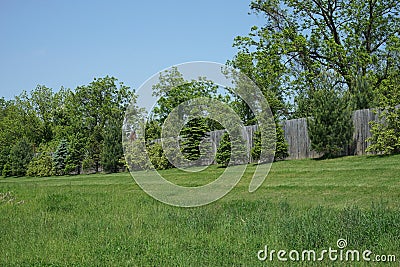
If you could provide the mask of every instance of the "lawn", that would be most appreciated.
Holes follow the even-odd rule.
[[[322,262],[281,262],[275,256],[273,260],[260,261],[256,254],[267,245],[270,250],[310,250],[337,249],[336,241],[342,238],[347,240],[347,249],[370,250],[376,255],[395,255],[397,262],[384,264],[385,266],[399,266],[400,259],[400,155],[383,157],[375,156],[349,157],[327,160],[300,160],[275,162],[262,186],[254,194],[247,191],[255,166],[249,166],[239,184],[225,197],[206,206],[195,208],[181,208],[168,206],[151,198],[138,187],[129,173],[70,176],[42,178],[0,178],[0,266],[277,266],[281,265],[344,266],[381,266],[376,262],[349,262],[337,260],[333,263],[326,256]],[[183,172],[176,170],[166,170],[161,173],[169,180],[180,185],[193,186],[209,183],[225,169],[212,166],[205,171],[190,177]]]

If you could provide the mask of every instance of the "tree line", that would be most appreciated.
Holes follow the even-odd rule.
[[[97,172],[101,170],[108,172],[115,172],[123,166],[123,154],[121,142],[123,113],[127,106],[135,97],[133,91],[113,77],[107,76],[103,78],[95,79],[88,85],[80,86],[73,90],[62,88],[56,93],[51,89],[41,85],[29,93],[24,92],[10,100],[0,99],[0,168],[3,176],[21,176],[25,175],[40,176],[60,175],[72,173],[79,174],[83,171]]]
[[[400,149],[400,85],[400,7],[397,0],[301,0],[257,0],[250,3],[252,13],[264,17],[264,24],[251,27],[250,34],[236,37],[233,44],[238,53],[226,64],[246,74],[259,87],[269,103],[276,125],[276,158],[281,159],[287,157],[287,147],[280,124],[282,120],[306,117],[313,149],[327,157],[337,157],[351,141],[353,128],[350,112],[357,109],[374,108],[379,112],[380,121],[370,123],[373,131],[368,151],[388,154],[399,153]],[[24,92],[11,100],[0,99],[0,170],[4,176],[20,175],[44,176],[97,171],[115,172],[125,166],[121,141],[123,118],[128,104],[136,98],[135,93],[115,78],[106,76],[72,90],[63,88],[55,93],[49,88],[40,85],[30,93]],[[218,86],[204,78],[194,81],[185,81],[176,68],[160,74],[159,83],[153,87],[153,94],[160,99],[146,125],[146,144],[153,164],[159,169],[171,167],[160,144],[151,141],[160,138],[162,125],[170,112],[181,103],[196,97],[209,97],[223,101],[234,109],[246,126],[256,123],[256,118],[244,101],[232,95],[218,93]],[[189,121],[182,131],[182,152],[188,160],[194,160],[200,157],[199,144],[208,131],[223,129],[219,123],[206,118],[198,118]],[[226,165],[229,157],[230,141],[229,136],[224,136],[216,158],[218,163]],[[260,133],[256,133],[252,156],[256,159],[260,152]],[[134,160],[139,166],[144,160],[137,156]]]

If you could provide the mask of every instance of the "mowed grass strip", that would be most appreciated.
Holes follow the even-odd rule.
[[[87,175],[41,178],[14,178],[0,179],[0,213],[0,266],[266,266],[289,265],[276,259],[272,262],[259,262],[256,253],[266,245],[272,249],[284,249],[291,250],[336,248],[336,242],[340,237],[348,240],[348,249],[371,250],[377,254],[395,254],[400,261],[400,156],[381,157],[377,156],[366,157],[347,157],[330,160],[303,160],[275,162],[262,186],[255,193],[249,193],[248,188],[255,165],[250,165],[238,185],[227,196],[216,202],[202,207],[186,209],[168,206],[149,197],[136,185],[129,173],[102,175]],[[217,178],[225,170],[212,165],[205,172],[188,174],[177,170],[167,170],[161,172],[167,179],[180,185],[193,186],[205,184]],[[315,266],[349,266],[349,262],[324,262],[306,263]],[[365,262],[351,262],[351,266],[365,266]],[[301,262],[289,262],[291,266],[302,265]],[[385,266],[399,266],[397,262]],[[367,266],[380,266],[377,262]]]

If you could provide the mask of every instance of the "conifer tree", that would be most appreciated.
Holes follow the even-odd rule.
[[[59,145],[56,150],[53,156],[53,162],[55,170],[56,175],[64,175],[66,170],[68,153],[68,144],[66,140],[64,139],[60,141]]]
[[[182,146],[182,152],[185,158],[189,160],[197,160],[201,156],[200,151],[200,143],[205,136],[206,138],[206,134],[209,130],[206,123],[204,119],[198,118],[189,121],[186,125],[181,132],[183,137]]]

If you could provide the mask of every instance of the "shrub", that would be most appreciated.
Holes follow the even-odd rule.
[[[42,177],[51,176],[55,175],[55,173],[52,155],[55,149],[55,145],[54,141],[49,143],[45,144],[44,143],[40,145],[37,151],[38,151],[33,158],[29,164],[28,163],[27,174],[29,176],[37,176]]]
[[[238,140],[234,141],[234,145],[232,145],[232,142],[228,132],[225,132],[222,137],[217,149],[216,158],[216,162],[221,165],[227,167],[232,159],[231,165],[243,164],[247,164],[249,160],[248,156],[248,152],[243,144]],[[239,135],[236,136],[240,137]]]
[[[153,165],[155,169],[160,170],[168,169],[173,167],[173,166],[168,160],[163,151],[162,146],[160,143],[156,143],[151,145],[147,149],[150,160]]]
[[[27,171],[27,175],[30,176],[34,176],[45,177],[55,175],[53,163],[53,160],[51,154],[47,152],[42,152],[38,154],[37,154],[28,165]]]
[[[4,164],[2,171],[2,176],[7,177],[11,176],[12,174],[11,165],[8,161],[6,164]]]
[[[379,105],[382,109],[379,115],[379,121],[375,121],[371,122],[371,129],[372,137],[366,140],[371,142],[371,144],[367,149],[367,151],[374,152],[379,152],[385,154],[391,154],[400,153],[400,84],[400,79],[398,75],[393,75],[394,77],[383,82],[377,92],[377,97],[379,101]]]

